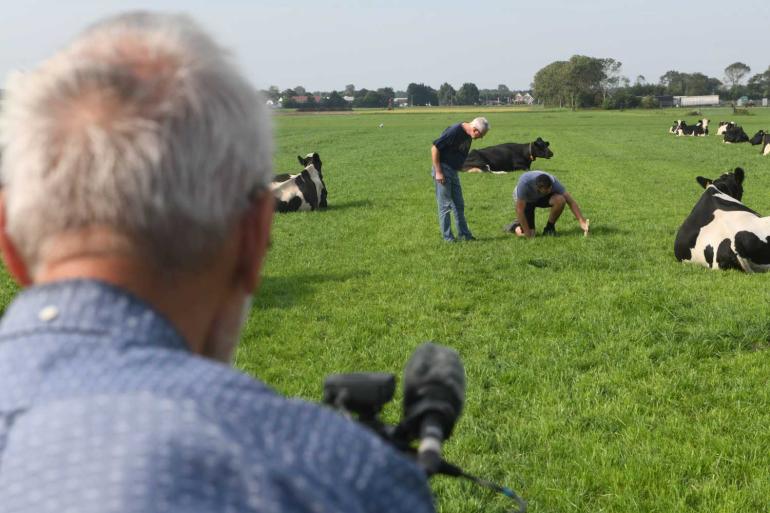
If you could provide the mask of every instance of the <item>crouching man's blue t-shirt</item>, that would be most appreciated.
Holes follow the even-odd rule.
[[[457,123],[445,129],[440,136],[433,143],[439,151],[439,159],[441,164],[447,165],[453,169],[460,170],[469,153],[472,140],[471,136],[467,134],[462,127],[462,123]]]
[[[523,173],[520,177],[513,193],[514,202],[519,199],[529,203],[533,203],[546,196],[538,191],[536,184],[537,177],[544,174],[550,177],[553,183],[551,192],[557,194],[563,194],[567,191],[564,187],[554,176],[542,171],[534,170]]]

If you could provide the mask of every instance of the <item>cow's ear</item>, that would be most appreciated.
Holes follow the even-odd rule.
[[[320,157],[317,153],[313,153],[312,157],[312,161],[314,166],[317,170],[321,168],[321,162]]]
[[[546,147],[549,147],[550,145],[551,144],[547,141],[544,141]]]
[[[544,142],[541,137],[539,137],[536,139],[536,143],[537,142],[541,143]]]
[[[699,177],[696,177],[696,181],[705,189],[706,188],[713,183],[713,180],[701,176],[697,176]]]
[[[734,171],[734,176],[736,180],[741,185],[745,177],[745,174],[743,169],[739,167],[736,167]]]
[[[298,160],[300,164],[304,166],[304,159],[300,156],[298,154]]]

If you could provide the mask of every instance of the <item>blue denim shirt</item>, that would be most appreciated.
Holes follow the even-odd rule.
[[[78,280],[27,289],[15,299],[0,323],[0,509],[3,513],[212,512],[430,512],[434,510],[426,479],[417,466],[363,428],[320,406],[279,396],[264,385],[223,365],[191,354],[178,332],[154,310],[121,290],[99,282]]]

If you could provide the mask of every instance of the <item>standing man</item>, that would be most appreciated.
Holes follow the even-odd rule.
[[[472,140],[484,137],[489,129],[489,124],[486,118],[478,117],[469,122],[457,123],[445,129],[441,135],[434,141],[431,149],[432,163],[432,173],[435,183],[439,225],[443,239],[447,242],[452,242],[456,240],[451,229],[450,209],[454,211],[457,232],[460,239],[468,241],[475,240],[467,225],[464,212],[464,202],[458,172],[468,155]]]
[[[543,235],[556,235],[555,224],[563,212],[565,204],[569,205],[573,214],[580,224],[581,228],[587,237],[589,226],[589,220],[585,219],[578,204],[555,177],[542,171],[528,171],[521,175],[513,193],[513,201],[515,206],[517,218],[505,228],[508,232],[514,232],[517,236],[531,238],[535,236],[535,208],[550,208],[548,221],[543,231]]]
[[[323,407],[285,398],[229,365],[258,282],[268,244],[274,201],[269,188],[272,175],[271,125],[264,104],[224,50],[188,17],[132,12],[93,25],[53,58],[8,82],[0,120],[0,144],[3,150],[0,199],[0,248],[7,269],[24,288],[0,320],[0,511],[21,513],[240,512],[263,513],[434,512],[426,477],[416,465],[371,432]]]

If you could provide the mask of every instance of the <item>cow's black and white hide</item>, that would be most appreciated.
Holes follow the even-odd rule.
[[[763,138],[763,137],[768,133],[763,130],[759,130],[754,136],[749,139],[749,143],[752,145],[758,145],[762,144]]]
[[[700,264],[711,269],[736,269],[748,272],[764,272],[770,269],[770,218],[762,217],[741,202],[743,191],[744,172],[742,168],[735,168],[734,172],[725,173],[714,181],[700,176],[695,179],[705,190],[691,212],[678,231],[674,245],[676,260]]]
[[[762,145],[760,151],[761,155],[766,156],[770,153],[770,133],[763,132],[760,140],[758,144]]]
[[[735,125],[727,129],[726,129],[723,135],[725,143],[741,143],[748,142],[749,138],[741,126]]]
[[[727,130],[732,128],[736,126],[736,123],[728,121],[720,121],[718,125],[718,126],[716,134],[719,135],[723,135]]]
[[[550,143],[539,137],[534,141],[530,143],[508,143],[492,146],[471,151],[463,164],[462,169],[469,172],[482,172],[503,173],[518,170],[529,170],[532,163],[538,158],[550,159],[554,154],[549,147]]]
[[[327,208],[327,191],[322,174],[322,163],[317,153],[312,153],[304,157],[298,156],[299,163],[304,166],[304,170],[297,174],[286,174],[276,175],[271,184],[271,188],[275,201],[275,211],[282,212],[307,211]]]
[[[675,132],[677,136],[704,136],[708,135],[708,127],[710,120],[703,118],[705,119],[700,120],[694,125],[687,125],[686,123],[682,122]]]
[[[672,134],[677,134],[678,130],[683,126],[687,126],[685,122],[682,120],[676,120],[673,124],[669,129],[669,133]]]

